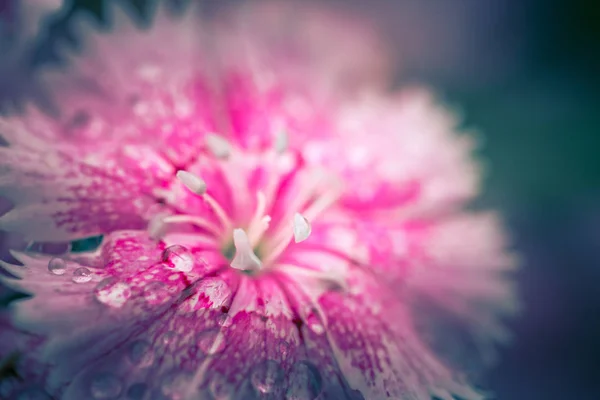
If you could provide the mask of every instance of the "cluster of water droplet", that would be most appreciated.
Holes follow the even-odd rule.
[[[136,292],[137,287],[132,287],[127,283],[115,277],[108,277],[99,282],[94,290],[94,296],[101,303],[112,308],[122,308],[134,293],[139,292],[147,304],[154,306],[164,304],[172,298],[172,291],[168,283],[160,280],[152,280],[146,283]],[[188,273],[194,269],[194,259],[192,255],[184,246],[174,245],[165,249],[160,260],[156,265],[175,272]],[[95,274],[89,267],[79,266],[71,272],[71,281],[80,284],[87,283],[102,276],[99,274]],[[67,274],[69,267],[66,260],[55,256],[48,263],[48,270],[52,275],[61,276]]]
[[[322,390],[322,379],[316,367],[310,363],[302,361],[295,364],[287,375],[280,363],[274,360],[265,360],[253,367],[246,381],[253,392],[260,397],[277,395],[285,396],[285,400],[314,400]],[[101,372],[89,381],[89,394],[93,400],[107,400],[123,398],[133,400],[141,400],[158,390],[164,399],[182,399],[193,379],[192,373],[175,369],[163,375],[155,389],[148,383],[136,382],[129,385],[120,377],[109,372]],[[141,288],[114,277],[108,277],[101,280],[94,289],[94,297],[99,303],[112,308],[122,308],[136,293],[148,304],[153,306],[165,304],[173,295],[170,283],[154,279],[146,280]],[[184,246],[175,245],[166,248],[155,266],[186,274],[194,269],[194,257]],[[222,330],[224,326],[220,325],[193,336],[196,347],[205,356],[213,356],[224,351],[227,345]],[[144,340],[136,340],[129,344],[126,357],[134,368],[147,368],[154,364],[156,357],[152,344]],[[213,399],[232,399],[237,389],[229,383],[225,377],[218,375],[212,377],[205,388]],[[89,282],[103,276],[82,265],[72,271],[71,280],[78,284]],[[66,275],[70,268],[65,260],[60,258],[52,258],[48,264],[48,269],[51,274],[59,276]],[[325,331],[315,310],[308,310],[304,319],[308,327],[317,334],[321,334]],[[178,334],[172,331],[167,331],[161,335],[160,346],[169,346],[179,340]],[[44,392],[28,394],[24,392],[18,400],[47,400]],[[289,356],[290,344],[281,340],[276,347],[283,359]]]

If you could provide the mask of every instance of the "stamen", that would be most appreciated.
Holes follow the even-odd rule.
[[[311,231],[310,223],[301,214],[297,213],[294,216],[293,227],[292,232],[285,231],[286,236],[281,239],[275,246],[271,252],[270,250],[267,257],[264,261],[265,264],[268,264],[275,260],[287,247],[293,238],[297,244],[298,243],[308,238]]]
[[[148,223],[147,229],[150,237],[153,239],[157,240],[161,238],[165,235],[166,231],[166,225],[165,218],[169,215],[167,214],[160,213],[152,217]]]
[[[280,130],[276,135],[275,139],[274,148],[276,152],[280,154],[285,152],[287,150],[289,143],[289,139],[287,134],[284,130]]]
[[[202,218],[198,216],[184,215],[172,215],[166,217],[162,219],[162,224],[175,223],[189,223],[206,230],[216,235],[221,235],[221,229],[217,226],[206,219]]]
[[[294,239],[296,243],[302,242],[308,238],[311,232],[311,226],[309,222],[305,217],[298,213],[297,212],[294,216],[293,231],[294,235]]]
[[[250,243],[250,241],[246,233],[243,229],[235,229],[233,232],[233,239],[236,252],[234,257],[230,264],[233,268],[245,271],[257,271],[262,268],[262,264],[259,258],[255,254]]]
[[[254,237],[250,237],[251,246],[256,247],[262,237],[262,235],[266,232],[269,227],[271,219],[271,216],[267,215],[261,218],[261,219],[256,226],[259,228],[253,227]]]
[[[215,157],[219,158],[224,159],[228,158],[231,153],[231,147],[229,143],[226,139],[219,135],[212,133],[208,133],[205,138],[205,143],[210,151]]]
[[[336,202],[342,194],[342,190],[340,186],[334,183],[332,187],[326,192],[315,200],[309,207],[304,210],[304,214],[307,219],[313,220],[323,211]]]
[[[227,232],[231,229],[232,223],[227,214],[217,201],[210,195],[206,193],[207,187],[204,180],[196,175],[184,170],[180,170],[176,173],[179,180],[191,191],[196,194],[201,195],[206,202],[210,206]]]
[[[263,192],[259,191],[257,194],[257,204],[255,212],[248,226],[248,235],[250,239],[252,246],[256,245],[260,239],[260,237],[265,230],[264,227],[264,220],[266,208],[266,198]],[[270,216],[267,222],[267,227],[270,220]]]
[[[347,272],[339,269],[321,270],[316,270],[299,267],[293,264],[282,264],[278,266],[280,271],[292,277],[302,277],[314,279],[319,282],[326,288],[338,288],[344,291],[348,291]]]
[[[176,175],[179,180],[191,191],[196,194],[201,195],[205,195],[207,187],[205,181],[201,178],[194,174],[184,170],[179,170]]]

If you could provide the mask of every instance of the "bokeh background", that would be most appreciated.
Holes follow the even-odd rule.
[[[398,61],[396,84],[424,83],[435,89],[444,101],[463,115],[465,127],[478,131],[482,146],[480,155],[485,161],[488,173],[480,205],[501,210],[513,235],[515,247],[523,256],[523,268],[518,272],[519,290],[523,305],[522,315],[510,324],[516,335],[513,344],[502,351],[500,361],[482,383],[496,394],[497,398],[510,400],[559,399],[600,400],[600,143],[600,8],[593,1],[575,0],[322,0],[333,5],[348,7],[376,21]],[[85,12],[102,17],[100,1],[74,0],[62,12],[45,20],[42,31],[48,35],[30,43],[30,48],[19,57],[38,66],[54,62],[53,42],[75,40],[69,36],[69,20],[74,13]],[[31,95],[27,68],[21,67],[17,71],[24,77],[20,84],[0,85],[0,98]],[[0,0],[0,16],[6,21],[15,18],[15,0]],[[8,60],[1,44],[15,36],[14,27],[5,22],[0,43],[0,59]],[[234,1],[204,1],[209,9]],[[2,68],[0,63],[1,81],[17,70]],[[144,1],[133,1],[143,11]],[[10,244],[0,236],[0,247]],[[36,0],[22,2],[31,6]]]

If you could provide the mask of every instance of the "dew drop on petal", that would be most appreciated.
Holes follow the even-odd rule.
[[[90,389],[90,393],[94,399],[101,400],[115,399],[119,397],[121,393],[122,389],[122,384],[120,379],[116,376],[112,374],[108,373],[102,373],[95,377],[91,382]]]
[[[91,281],[92,277],[91,271],[87,268],[85,267],[81,267],[76,269],[73,273],[73,275],[72,280],[76,283],[86,283],[90,281]]]
[[[322,392],[322,378],[316,366],[309,362],[305,361],[300,362],[295,364],[289,374],[288,381],[288,388],[286,392],[286,400],[313,400]]]
[[[197,343],[200,349],[204,354],[209,355],[213,355],[221,352],[225,349],[226,345],[224,336],[219,329],[210,329],[200,333],[197,337]]]
[[[284,383],[284,372],[279,363],[273,360],[268,360],[254,367],[251,374],[251,383],[256,390],[261,393],[270,393],[278,389]]]
[[[307,315],[305,319],[307,320],[305,321],[307,325],[315,334],[320,335],[324,333],[325,329],[320,320],[318,316],[314,311],[315,310],[311,310]]]
[[[146,302],[152,305],[158,305],[166,303],[171,297],[168,288],[167,284],[159,281],[153,281],[144,286],[143,296]]]
[[[131,296],[131,289],[129,285],[123,282],[119,282],[115,277],[111,277],[103,280],[98,284],[94,291],[94,295],[99,302],[114,308],[121,308]]]
[[[65,274],[66,270],[66,264],[64,260],[60,258],[53,258],[49,261],[48,266],[48,271],[55,275],[61,275]]]
[[[148,391],[148,387],[145,383],[141,382],[131,385],[128,389],[126,395],[126,399],[129,400],[143,400],[145,395]]]
[[[129,358],[132,363],[141,367],[144,367],[152,365],[154,358],[154,353],[150,344],[143,340],[138,340],[130,344],[129,351]]]
[[[162,259],[166,262],[169,262],[173,267],[175,269],[182,272],[188,272],[192,270],[194,265],[194,260],[191,253],[184,247],[180,245],[174,245],[169,247],[164,250]]]
[[[15,400],[52,400],[50,396],[43,391],[42,389],[36,388],[28,388],[18,394],[15,398]]]

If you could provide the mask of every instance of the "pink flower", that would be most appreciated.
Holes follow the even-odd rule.
[[[423,89],[407,89],[392,95],[381,89],[387,67],[375,37],[367,27],[324,11],[267,3],[231,10],[209,21],[191,9],[179,20],[160,8],[149,31],[136,28],[125,13],[112,9],[113,30],[103,33],[82,20],[79,32],[87,47],[80,55],[72,55],[68,70],[49,73],[43,78],[63,111],[59,118],[51,118],[31,106],[24,115],[0,120],[0,132],[10,145],[0,148],[0,185],[15,207],[0,219],[0,228],[18,232],[35,242],[71,241],[104,234],[98,250],[52,258],[40,252],[13,253],[24,266],[1,265],[19,279],[2,279],[7,284],[33,296],[11,305],[12,323],[25,349],[19,365],[22,374],[37,387],[27,389],[66,400],[127,398],[132,399],[375,399],[484,398],[464,380],[459,364],[441,354],[416,323],[424,319],[415,306],[428,299],[462,322],[481,344],[506,339],[499,319],[515,307],[507,272],[514,264],[495,214],[463,211],[464,205],[478,193],[478,169],[469,156],[474,144],[468,135],[454,133],[457,122]]]

